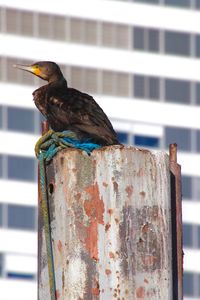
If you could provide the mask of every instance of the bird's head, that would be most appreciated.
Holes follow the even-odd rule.
[[[51,82],[58,80],[63,77],[62,73],[59,67],[56,63],[48,61],[40,61],[30,65],[23,65],[17,64],[12,66],[14,67],[23,70],[27,71],[37,76],[46,81]]]

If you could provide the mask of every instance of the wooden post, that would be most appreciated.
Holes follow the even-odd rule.
[[[169,148],[170,160],[170,170],[171,172],[170,177],[171,195],[172,217],[172,251],[173,273],[173,295],[174,299],[181,300],[183,299],[183,256],[182,225],[182,206],[181,183],[181,166],[177,162],[177,144],[171,144]]]
[[[67,149],[58,153],[46,168],[48,197],[49,201],[56,285],[56,294],[58,300],[113,300],[134,300],[138,299],[151,300],[178,300],[174,296],[173,288],[172,243],[172,230],[170,165],[169,156],[162,152],[152,152],[131,147],[113,146],[94,150],[90,157],[84,152],[73,149]],[[39,277],[39,300],[50,300],[48,282],[48,273],[45,238],[43,224],[40,216]]]

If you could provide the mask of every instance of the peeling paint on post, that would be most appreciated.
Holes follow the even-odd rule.
[[[58,300],[86,300],[135,300],[139,299],[150,300],[178,300],[173,297],[171,211],[170,172],[169,156],[163,153],[136,149],[132,147],[113,146],[95,150],[90,157],[83,152],[73,149],[62,150],[46,168],[47,176],[47,187],[50,206],[50,213],[57,296]],[[43,225],[40,217],[39,276],[39,300],[50,300],[48,286],[48,273],[45,240]]]

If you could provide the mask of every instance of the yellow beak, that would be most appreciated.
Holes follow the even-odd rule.
[[[36,75],[37,76],[41,76],[42,74],[41,75],[41,70],[37,67],[33,65],[24,65],[16,64],[12,66],[15,68],[16,68],[30,72]]]

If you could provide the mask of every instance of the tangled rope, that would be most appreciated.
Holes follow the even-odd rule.
[[[41,137],[36,144],[35,148],[35,152],[37,157],[43,159],[47,162],[49,162],[53,157],[56,153],[63,149],[68,148],[75,148],[80,149],[86,151],[89,155],[94,149],[98,149],[102,146],[91,142],[90,140],[80,141],[77,139],[76,134],[71,131],[55,132],[53,130],[49,130],[46,134]]]

